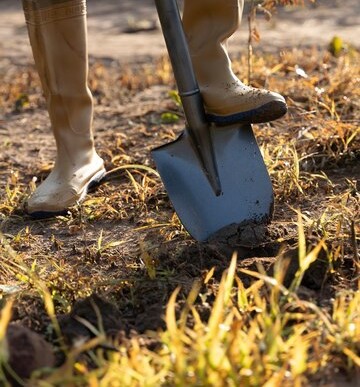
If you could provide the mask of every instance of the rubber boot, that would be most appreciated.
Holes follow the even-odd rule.
[[[237,29],[241,20],[244,0],[185,0],[184,5],[183,20],[184,28],[188,43],[194,69],[204,101],[205,110],[209,120],[221,125],[244,122],[251,123],[258,123],[272,121],[284,115],[288,109],[286,103],[282,95],[266,90],[253,88],[245,85],[236,77],[231,68],[231,64],[226,47],[227,40]]]
[[[27,202],[27,212],[34,217],[46,217],[64,213],[71,206],[82,200],[86,194],[89,186],[100,180],[105,173],[103,160],[95,152],[92,130],[93,104],[92,96],[87,84],[88,68],[86,15],[86,0],[23,0],[23,7],[33,54],[44,92],[53,133],[56,141],[57,155],[53,170],[34,192]]]

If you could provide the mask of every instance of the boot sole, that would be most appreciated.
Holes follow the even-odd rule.
[[[272,101],[258,108],[244,112],[234,114],[225,116],[221,116],[207,113],[206,116],[209,122],[212,122],[218,125],[228,125],[240,123],[263,123],[272,121],[277,119],[281,117],[287,113],[287,104],[279,101]]]
[[[89,191],[90,190],[100,185],[102,180],[106,174],[106,170],[102,168],[102,170],[98,172],[93,176],[89,182],[84,188],[79,199],[78,198],[78,202],[81,202],[85,197]],[[26,211],[31,218],[39,220],[40,219],[44,219],[51,218],[57,216],[63,216],[67,215],[68,212],[68,208],[65,209],[57,211],[37,211],[30,213]]]

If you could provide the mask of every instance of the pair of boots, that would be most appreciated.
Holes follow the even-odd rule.
[[[93,100],[87,84],[88,71],[86,15],[86,0],[23,0],[23,6],[36,67],[40,77],[46,100],[51,123],[57,146],[57,155],[54,167],[51,173],[37,189],[27,202],[27,212],[34,217],[50,216],[61,213],[84,197],[90,184],[100,180],[105,173],[103,160],[95,152],[92,128]],[[225,47],[227,39],[236,31],[241,19],[244,0],[185,0],[183,16],[183,21],[194,69],[202,95],[206,112],[209,120],[218,124],[245,122],[267,122],[278,118],[285,114],[287,109],[284,98],[279,94],[246,86],[238,80],[231,69],[231,64]]]

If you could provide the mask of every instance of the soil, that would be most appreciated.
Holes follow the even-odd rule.
[[[55,363],[55,358],[52,347],[50,344],[45,341],[43,337],[27,328],[16,324],[9,324],[7,331],[7,338],[9,358],[9,365],[14,372],[22,379],[28,379],[34,370],[46,367],[54,367]],[[9,373],[8,377],[14,387],[19,384],[11,377],[11,373]]]
[[[155,57],[166,53],[163,39],[158,25],[156,12],[153,0],[125,0],[120,2],[115,0],[88,0],[89,54],[97,58],[115,59],[125,63],[134,62],[150,61]],[[306,2],[305,8],[297,8],[279,9],[270,22],[265,21],[264,15],[259,12],[258,26],[261,36],[261,40],[255,47],[260,51],[276,51],[280,48],[307,46],[326,46],[334,36],[339,36],[345,41],[358,47],[360,32],[360,3],[356,0],[346,0],[345,5],[343,0],[317,0],[316,5]],[[30,60],[30,50],[20,1],[8,0],[2,0],[0,4],[0,57],[15,57],[17,61]],[[245,53],[247,49],[247,23],[244,15],[240,29],[232,38],[230,45],[230,51],[234,54]]]
[[[56,279],[59,293],[65,288],[69,295],[74,286],[73,299],[68,300],[67,313],[59,314],[59,322],[65,338],[70,345],[94,335],[80,320],[79,316],[97,327],[100,312],[105,332],[125,342],[135,335],[143,338],[143,344],[154,350],[158,343],[145,332],[164,329],[164,312],[169,296],[177,286],[181,285],[178,307],[179,312],[195,278],[202,278],[208,270],[215,266],[214,280],[219,280],[227,267],[232,253],[235,249],[241,259],[239,267],[255,271],[261,264],[270,275],[279,254],[290,259],[290,267],[285,283],[290,283],[296,270],[296,234],[293,211],[285,205],[276,206],[273,223],[260,229],[251,225],[242,229],[232,240],[203,244],[192,241],[175,221],[171,227],[172,237],[148,226],[147,219],[151,217],[160,225],[172,218],[173,210],[164,190],[156,193],[158,203],[146,202],[146,209],[140,213],[131,202],[131,196],[108,211],[117,216],[111,220],[108,214],[95,221],[81,222],[81,214],[75,212],[67,222],[61,219],[35,221],[25,216],[21,209],[1,224],[0,232],[13,236],[30,229],[33,240],[17,249],[22,253],[35,255],[41,263],[42,252],[66,261],[67,268],[80,272],[79,282],[98,276],[101,280],[93,290],[93,294],[81,294],[78,284],[67,284],[67,278]],[[173,138],[182,130],[183,122],[164,127],[162,137],[157,134],[160,113],[174,107],[168,100],[168,86],[154,85],[139,92],[121,95],[121,107],[117,101],[106,101],[100,93],[95,95],[96,102],[95,121],[96,144],[109,169],[113,168],[113,157],[117,156],[115,143],[121,148],[121,155],[130,159],[132,164],[154,165],[150,158],[150,150],[164,142],[164,135]],[[158,26],[152,1],[89,0],[89,50],[94,73],[98,61],[110,67],[112,72],[129,65],[139,66],[144,62],[156,63],[164,52],[164,46]],[[260,20],[262,40],[256,47],[260,51],[277,51],[285,47],[327,45],[334,35],[338,35],[351,44],[357,47],[360,34],[360,4],[357,0],[337,1],[320,1],[311,14],[307,9],[279,11],[271,23]],[[48,118],[43,109],[34,108],[4,113],[0,120],[0,144],[12,144],[1,149],[0,162],[0,176],[6,181],[11,170],[20,171],[19,182],[25,186],[35,175],[40,180],[48,173],[49,165],[54,158],[55,148],[49,129]],[[0,72],[11,65],[18,70],[30,65],[31,59],[27,37],[19,2],[2,0],[0,7]],[[351,286],[346,279],[351,277],[353,268],[350,260],[329,281],[327,260],[318,259],[303,278],[301,294],[326,306],[336,290]],[[54,339],[48,331],[49,319],[39,298],[21,296],[14,308],[13,321],[50,340]],[[125,193],[132,190],[121,172],[108,177],[108,181],[92,194],[92,198],[109,197],[120,190]],[[346,177],[359,180],[360,174],[359,165],[352,165],[334,173],[340,191],[346,184]],[[91,251],[90,246],[95,245],[101,232],[105,241],[122,241],[110,254]],[[245,51],[246,22],[231,43],[231,52],[237,56]],[[315,197],[313,203],[297,203],[310,213],[318,213],[319,205]],[[204,319],[210,314],[210,307],[200,305],[200,313]],[[160,274],[154,279],[149,275],[152,264]],[[16,354],[16,341],[10,331],[8,337]],[[242,274],[243,283],[248,286],[252,279]],[[1,181],[0,191],[3,196],[5,184]],[[57,352],[57,362],[62,363],[61,353]],[[29,346],[30,353],[36,352],[36,347]],[[19,352],[24,350],[22,340]],[[150,256],[150,264],[145,258]],[[34,332],[32,340],[37,340]]]

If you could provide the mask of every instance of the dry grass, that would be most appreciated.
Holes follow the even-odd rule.
[[[145,101],[151,107],[127,114],[126,107],[138,94],[159,85],[174,88],[168,60],[136,68],[116,69],[95,62],[91,68],[91,86],[98,104],[96,111],[100,120],[105,113],[110,117],[97,141],[108,168],[114,170],[113,177],[67,216],[44,222],[25,220],[19,209],[28,194],[34,189],[33,174],[44,176],[49,171],[50,163],[36,165],[27,157],[15,161],[10,157],[0,157],[0,232],[1,277],[3,306],[0,324],[0,358],[6,362],[6,348],[3,340],[12,302],[13,318],[45,335],[67,355],[61,367],[33,376],[33,385],[46,386],[147,386],[170,385],[282,386],[320,385],[342,375],[354,379],[360,375],[360,267],[358,254],[359,224],[358,160],[359,156],[359,52],[350,49],[336,59],[326,51],[310,50],[295,50],[253,59],[253,84],[276,90],[286,96],[290,109],[286,118],[274,123],[254,127],[274,185],[277,206],[273,225],[277,230],[284,228],[290,232],[272,238],[270,246],[281,245],[272,261],[271,270],[261,264],[261,257],[273,257],[265,250],[252,252],[253,264],[246,267],[242,249],[230,261],[231,253],[218,253],[216,268],[200,262],[214,259],[208,250],[188,250],[189,259],[184,261],[183,248],[194,245],[173,212],[148,153],[153,146],[175,138],[182,125],[181,111],[173,95],[159,105],[159,100]],[[99,292],[125,310],[136,312],[144,298],[153,302],[151,292],[166,305],[165,328],[160,325],[147,333],[135,331],[120,337],[108,337],[99,319],[97,326],[87,326],[94,335],[87,342],[73,346],[64,340],[56,315],[70,311],[76,300],[89,296],[94,292]],[[19,117],[43,117],[40,86],[32,68],[14,67],[0,71],[0,107],[8,119]],[[317,275],[313,268],[319,261],[324,269],[317,290],[310,289],[305,280],[307,275]],[[246,78],[246,58],[238,58],[234,67],[241,78]],[[167,124],[161,118],[164,111],[180,116],[179,122]],[[12,140],[4,134],[0,139],[4,152],[12,148]],[[230,268],[222,275],[217,272],[221,261]],[[104,351],[104,344],[111,344],[117,351]],[[120,104],[126,106],[122,115],[118,114]],[[4,119],[0,128],[8,125]],[[148,344],[156,341],[155,348]]]

